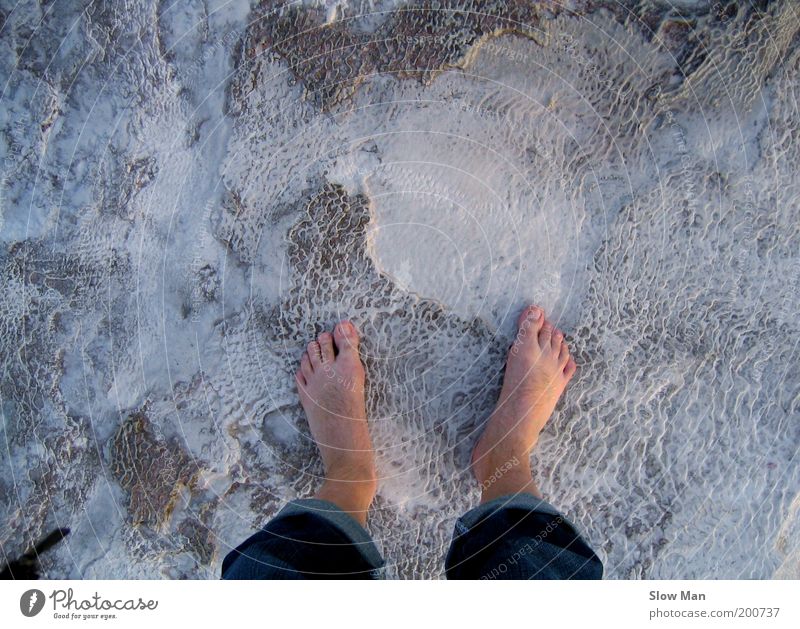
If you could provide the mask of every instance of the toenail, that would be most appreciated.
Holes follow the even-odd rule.
[[[530,318],[532,318],[534,320],[538,320],[540,314],[538,310],[539,309],[533,309],[530,313]]]

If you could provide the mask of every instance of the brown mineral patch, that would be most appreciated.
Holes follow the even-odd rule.
[[[427,0],[395,9],[373,30],[361,28],[363,22],[375,14],[342,12],[332,21],[323,7],[304,7],[278,0],[262,0],[253,10],[237,65],[239,71],[230,88],[230,97],[239,102],[255,86],[262,69],[259,60],[265,56],[279,58],[287,63],[290,71],[305,87],[305,98],[322,110],[330,110],[348,101],[362,83],[374,75],[389,74],[399,79],[415,79],[427,84],[447,69],[468,67],[481,45],[492,38],[509,34],[531,39],[544,46],[548,42],[546,22],[559,14],[585,16],[601,10],[610,13],[616,21],[634,27],[648,39],[664,36],[667,48],[673,51],[685,75],[691,74],[702,61],[702,46],[692,25],[695,19],[708,15],[708,7],[678,9],[667,5],[657,7],[635,1],[610,0],[575,0],[571,2],[554,2],[547,0]],[[729,19],[730,9],[725,9],[723,19]],[[661,26],[667,18],[666,29]]]
[[[134,525],[144,525],[157,529],[162,528],[169,519],[182,488],[191,486],[198,470],[197,465],[179,445],[165,441],[155,434],[149,420],[142,411],[133,414],[121,425],[113,439],[111,450],[111,469],[121,486],[129,492],[130,499],[129,512]]]
[[[541,41],[543,32],[539,25],[545,14],[552,15],[559,11],[559,4],[547,1],[493,0],[474,2],[459,0],[428,1],[394,10],[374,32],[363,32],[356,28],[360,15],[329,22],[322,7],[302,8],[275,0],[264,0],[255,8],[245,40],[244,53],[239,61],[250,66],[250,75],[239,77],[240,83],[232,86],[232,94],[242,94],[259,71],[257,60],[263,54],[276,55],[287,62],[291,71],[305,86],[307,98],[320,108],[328,110],[348,100],[363,81],[376,74],[388,73],[400,78],[412,78],[428,83],[445,69],[466,66],[472,50],[488,38],[511,33]]]

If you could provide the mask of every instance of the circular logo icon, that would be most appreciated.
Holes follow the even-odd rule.
[[[37,589],[30,589],[22,594],[20,601],[20,609],[23,615],[27,617],[31,617],[35,616],[43,609],[45,602],[45,597],[43,592]]]

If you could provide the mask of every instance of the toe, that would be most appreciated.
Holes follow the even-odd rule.
[[[307,353],[310,359],[312,365],[315,369],[320,366],[322,362],[321,349],[319,344],[317,341],[313,341],[308,344]]]
[[[566,341],[562,340],[560,349],[559,350],[559,355],[558,359],[560,368],[564,368],[570,358],[569,349],[567,345]]]
[[[311,360],[308,353],[304,353],[301,360],[301,372],[307,382],[311,378],[313,374],[313,368]]]
[[[338,351],[340,356],[350,358],[358,358],[358,351],[359,337],[355,326],[349,321],[342,321],[335,326],[334,331],[334,337]]]
[[[544,314],[542,309],[534,305],[530,305],[523,310],[518,320],[518,328],[520,331],[524,329],[527,332],[536,337],[544,321]]]
[[[564,338],[563,332],[559,329],[555,328],[551,340],[551,347],[554,353],[557,355],[559,354]]]
[[[318,342],[320,347],[322,363],[326,363],[334,361],[334,355],[333,336],[328,332],[323,332],[318,338]]]
[[[295,375],[295,380],[299,388],[305,387],[307,383],[304,375],[301,367],[301,369],[296,372]]]
[[[564,369],[564,374],[567,380],[571,379],[575,373],[577,369],[576,363],[573,358],[569,358],[566,365]]]
[[[549,321],[545,320],[539,332],[539,340],[540,346],[543,350],[549,348],[554,330],[553,325]]]

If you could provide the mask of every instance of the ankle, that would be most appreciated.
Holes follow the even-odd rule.
[[[327,478],[314,497],[331,502],[350,515],[363,525],[366,523],[367,513],[376,493],[377,485],[376,480],[346,480]]]
[[[483,454],[481,458],[473,462],[473,470],[482,492],[481,504],[501,496],[520,493],[529,493],[541,498],[538,488],[533,479],[530,466],[529,449],[523,447],[515,448],[508,448],[498,445]]]
[[[373,460],[356,463],[351,462],[345,465],[331,465],[325,476],[325,484],[330,484],[366,498],[371,502],[377,490],[377,476]]]
[[[481,504],[485,503],[500,497],[525,493],[530,494],[538,498],[543,498],[532,476],[529,465],[525,464],[518,469],[510,469],[502,472],[502,468],[498,468],[485,480],[481,484]]]

